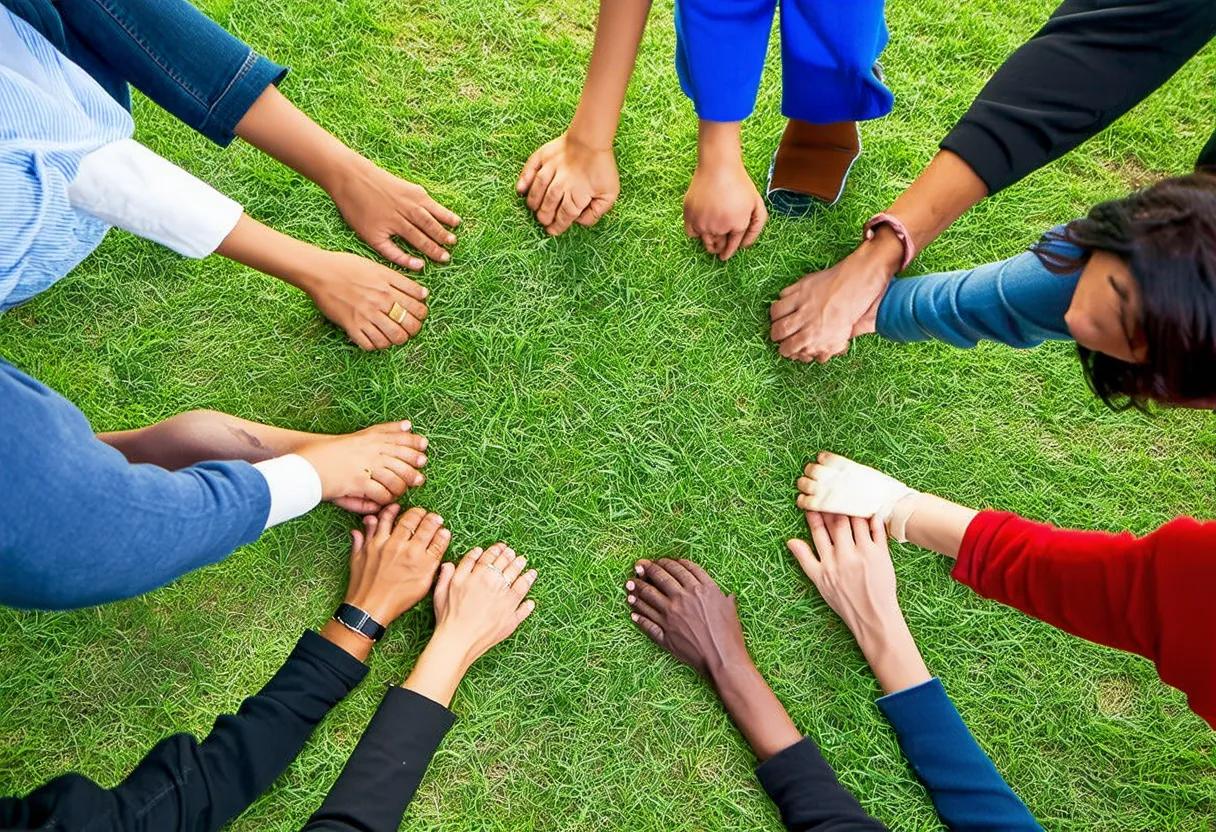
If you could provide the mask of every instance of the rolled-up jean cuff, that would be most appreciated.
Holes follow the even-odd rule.
[[[272,84],[277,86],[290,70],[252,51],[228,86],[212,107],[199,129],[200,133],[221,147],[227,147],[234,139],[236,126],[260,95]]]

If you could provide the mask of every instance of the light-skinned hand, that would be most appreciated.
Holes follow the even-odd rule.
[[[418,333],[428,313],[425,301],[430,292],[414,281],[390,268],[358,255],[342,252],[318,251],[308,266],[309,276],[300,283],[326,317],[345,331],[350,339],[362,349],[372,351],[403,343]],[[407,313],[399,324],[389,316],[395,302]]]
[[[377,514],[364,517],[363,531],[353,529],[349,584],[344,600],[368,613],[379,623],[386,627],[415,605],[430,592],[443,557],[451,541],[451,532],[444,525],[443,517],[419,507],[413,507],[403,512],[398,504],[392,503]]]
[[[461,653],[466,668],[490,649],[511,635],[535,608],[535,602],[526,597],[537,577],[535,569],[524,571],[528,561],[504,543],[497,543],[486,549],[474,548],[457,565],[446,563],[442,565],[434,594],[436,625],[433,640]]]
[[[370,514],[400,498],[408,488],[421,486],[426,480],[420,470],[428,461],[425,451],[429,444],[427,437],[412,433],[412,424],[407,421],[381,424],[350,434],[322,438],[300,447],[295,453],[309,462],[316,471],[322,483],[322,498],[348,510],[363,514]]]
[[[549,235],[555,236],[565,232],[573,223],[592,227],[614,205],[620,193],[619,175],[611,146],[603,148],[592,147],[564,134],[536,150],[527,161],[517,183],[517,193],[526,196],[526,204]]]

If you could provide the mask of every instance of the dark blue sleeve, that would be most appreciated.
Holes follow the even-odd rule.
[[[156,466],[130,464],[122,454],[96,438],[85,416],[65,398],[0,360],[0,540],[0,604],[24,608],[67,609],[115,601],[152,590],[196,569],[222,560],[235,549],[260,537],[271,507],[269,489],[264,477],[246,462],[211,462],[172,472]]]
[[[933,680],[878,699],[879,708],[894,727],[905,755],[926,787],[942,821],[952,832],[1043,832],[1041,827],[1024,804],[1010,788],[971,734],[947,695],[939,679]]]
[[[1062,276],[1048,271],[1033,252],[1025,252],[1011,258],[965,270],[892,280],[879,306],[876,323],[877,332],[885,338],[902,343],[929,340],[939,340],[961,348],[971,348],[984,339],[1019,348],[1032,348],[1047,340],[1073,340],[1064,321],[1081,272]]]

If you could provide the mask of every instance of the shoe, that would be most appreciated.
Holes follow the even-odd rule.
[[[856,122],[843,122],[821,125],[790,119],[774,154],[767,182],[766,195],[773,209],[789,216],[803,216],[818,207],[834,205],[841,197],[852,166],[861,153],[860,133]]]

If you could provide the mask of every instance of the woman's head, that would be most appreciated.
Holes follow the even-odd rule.
[[[1083,218],[1072,222],[1054,236],[1083,250],[1080,258],[1069,258],[1042,244],[1035,250],[1048,268],[1058,272],[1083,271],[1065,320],[1076,341],[1086,377],[1098,396],[1112,407],[1145,407],[1150,400],[1174,406],[1216,408],[1216,174],[1200,173],[1162,181],[1127,198],[1098,204]]]

